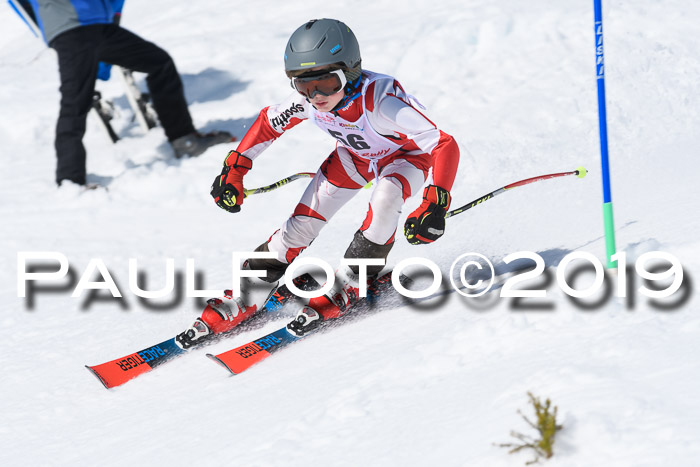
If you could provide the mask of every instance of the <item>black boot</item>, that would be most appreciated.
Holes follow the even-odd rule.
[[[189,157],[195,157],[200,155],[206,151],[209,147],[220,144],[231,142],[234,140],[232,135],[225,131],[216,131],[203,134],[202,133],[194,132],[171,141],[171,144],[175,152],[176,158]]]

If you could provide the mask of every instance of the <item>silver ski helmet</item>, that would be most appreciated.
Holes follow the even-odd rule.
[[[352,82],[361,76],[361,58],[359,44],[354,34],[347,25],[340,21],[332,19],[317,19],[311,20],[300,27],[292,34],[286,46],[284,59],[285,63],[285,72],[290,79],[301,75],[308,70],[321,66],[337,64],[344,73],[348,82]]]

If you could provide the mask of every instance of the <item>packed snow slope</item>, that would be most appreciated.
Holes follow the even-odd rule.
[[[671,311],[656,309],[636,290],[634,303],[613,297],[588,312],[572,304],[554,281],[547,286],[546,310],[518,310],[496,290],[486,295],[489,306],[481,310],[455,292],[426,302],[423,308],[396,306],[303,341],[240,376],[230,377],[204,354],[224,351],[282,325],[296,310],[252,330],[193,353],[109,392],[83,366],[101,363],[158,343],[184,329],[201,310],[191,297],[163,311],[148,310],[128,288],[128,258],[137,258],[152,290],[164,286],[167,257],[184,273],[186,259],[193,258],[208,290],[229,287],[231,251],[250,251],[267,238],[291,212],[304,188],[305,181],[247,199],[240,214],[231,215],[214,206],[208,190],[232,144],[211,148],[199,158],[176,161],[160,127],[145,134],[133,121],[118,80],[98,84],[119,111],[114,123],[122,139],[111,145],[92,119],[85,137],[90,179],[109,188],[85,192],[70,186],[55,188],[53,139],[59,99],[56,55],[36,40],[7,6],[0,8],[0,134],[2,165],[0,176],[1,294],[0,465],[433,465],[522,466],[530,454],[511,455],[493,444],[509,441],[509,431],[531,432],[516,410],[529,414],[526,392],[553,399],[562,425],[549,466],[692,466],[700,464],[700,321],[695,294]],[[462,156],[453,195],[455,207],[518,179],[585,166],[591,172],[584,180],[568,177],[517,188],[448,221],[446,235],[433,245],[413,247],[399,234],[389,264],[410,257],[429,257],[447,275],[453,260],[465,252],[482,253],[503,270],[503,257],[523,249],[541,254],[552,272],[571,251],[604,255],[592,1],[379,1],[349,4],[310,0],[303,2],[171,2],[157,1],[126,3],[122,25],[165,48],[173,56],[184,81],[193,119],[200,130],[227,129],[241,137],[261,109],[284,98],[291,90],[283,72],[283,49],[291,32],[310,18],[342,18],[359,37],[365,68],[393,75],[427,107],[427,116],[459,140]],[[700,3],[676,0],[610,0],[604,6],[609,133],[617,245],[633,261],[643,253],[658,250],[675,255],[684,266],[686,288],[700,277],[698,161],[700,142]],[[17,294],[17,253],[25,251],[63,253],[79,278],[92,258],[102,258],[125,298],[120,302],[71,298],[72,289],[37,293],[33,308]],[[280,139],[259,159],[245,181],[249,187],[265,185],[298,171],[315,171],[335,143],[307,122]],[[335,266],[364,217],[370,190],[365,190],[336,217],[303,256],[322,258]],[[417,197],[407,201],[404,217],[419,204]]]

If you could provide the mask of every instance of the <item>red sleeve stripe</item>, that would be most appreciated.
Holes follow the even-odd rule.
[[[237,149],[241,153],[242,153],[254,146],[263,142],[276,140],[280,135],[271,126],[267,117],[267,111],[269,107],[265,107],[259,114],[257,118],[242,140]]]
[[[436,185],[449,191],[452,187],[455,179],[460,157],[460,153],[458,145],[452,136],[440,131],[440,139],[437,146],[432,152],[433,158],[433,183]]]

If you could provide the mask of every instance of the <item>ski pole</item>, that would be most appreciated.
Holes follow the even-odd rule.
[[[316,173],[304,172],[300,172],[302,173],[297,173],[266,186],[252,189],[244,189],[244,196],[247,197],[251,195],[270,192],[287,184],[293,181],[303,178],[309,178],[313,177]]]
[[[573,171],[543,175],[518,181],[495,190],[485,195],[478,198],[473,201],[446,213],[445,219],[454,216],[472,208],[510,189],[543,180],[560,177],[571,175],[576,175],[580,178],[584,178],[588,171],[582,166]]]

